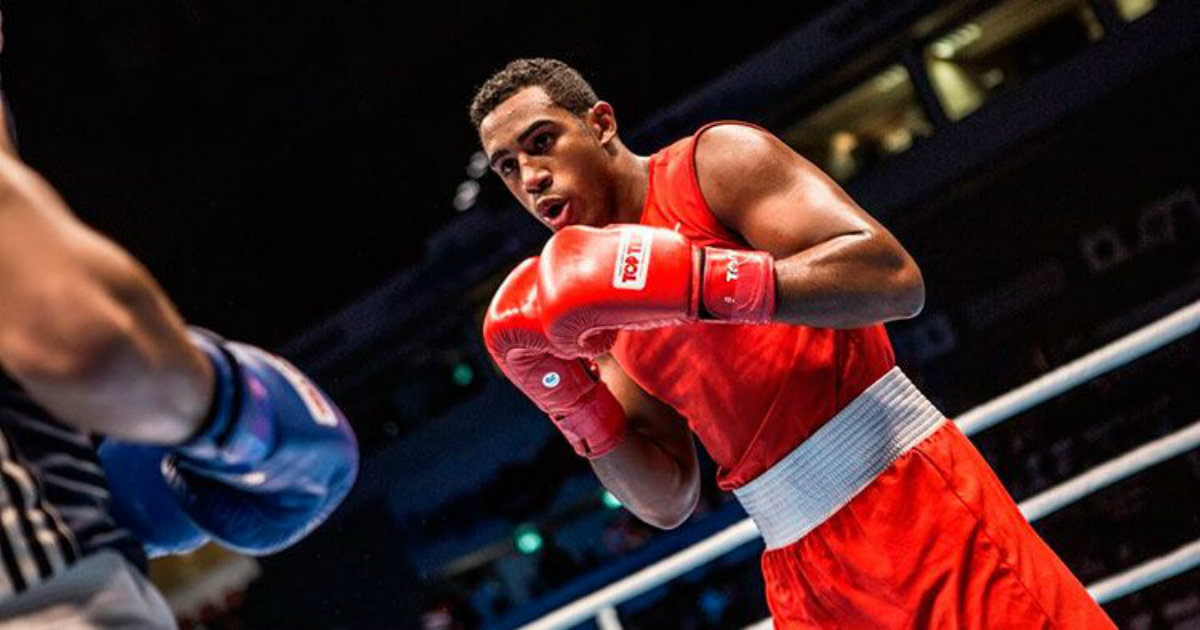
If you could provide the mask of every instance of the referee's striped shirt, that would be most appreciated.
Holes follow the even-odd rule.
[[[59,423],[33,401],[8,377],[0,370],[0,600],[20,592],[65,568],[81,557],[102,548],[112,548],[125,555],[135,566],[144,567],[146,559],[138,541],[114,523],[108,512],[110,494],[91,439],[86,434]]]

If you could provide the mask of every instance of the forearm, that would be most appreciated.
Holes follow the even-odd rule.
[[[44,354],[45,362],[34,359],[18,366],[13,375],[35,399],[58,418],[81,429],[136,441],[168,444],[179,443],[197,431],[207,411],[212,394],[212,370],[206,359],[187,342],[182,323],[152,283],[142,280],[136,289],[126,282],[120,289],[121,295],[94,296],[98,307],[90,313],[91,322],[46,322],[30,330],[30,340],[38,346],[30,351]],[[62,342],[64,335],[76,335],[77,341]],[[111,291],[112,287],[96,287],[97,292]]]
[[[694,509],[699,497],[699,473],[694,448],[689,436],[685,444],[677,445],[674,450],[687,452],[673,453],[661,443],[635,431],[630,431],[619,446],[604,456],[591,460],[592,468],[605,487],[617,497],[625,507],[640,519],[659,528],[671,529],[682,524]]]
[[[178,443],[196,431],[207,410],[212,391],[211,365],[187,340],[182,323],[149,277],[135,273],[115,285],[99,280],[89,287],[76,287],[77,299],[88,304],[71,316],[50,314],[54,304],[67,296],[47,297],[43,316],[25,327],[24,351],[6,352],[15,358],[5,364],[32,397],[62,421],[85,430],[138,441],[162,443]]]
[[[65,423],[87,430],[142,441],[171,443],[180,441],[198,429],[211,399],[212,373],[206,359],[188,341],[182,320],[148,273],[119,247],[78,222],[39,176],[6,156],[0,200],[0,298],[0,365],[38,402]]]
[[[921,310],[924,300],[924,285],[919,269],[906,253],[883,236],[868,231],[839,236],[775,262],[776,290],[776,321],[823,328],[856,328],[914,316]]]

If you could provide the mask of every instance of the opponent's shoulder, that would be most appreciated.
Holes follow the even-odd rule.
[[[18,231],[46,230],[51,227],[70,227],[77,221],[51,186],[16,156],[0,150],[0,221],[4,221],[0,236],[13,241],[23,241],[23,234],[17,235]]]
[[[24,168],[20,160],[0,148],[0,210],[15,205],[13,202],[20,199],[28,194],[27,188],[24,184]]]

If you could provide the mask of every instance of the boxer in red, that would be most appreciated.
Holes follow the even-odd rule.
[[[916,316],[924,302],[921,272],[900,244],[826,175],[763,129],[740,123],[714,123],[646,158],[632,153],[619,139],[614,108],[599,99],[578,72],[552,59],[513,61],[479,88],[470,111],[491,166],[529,213],[556,232],[540,255],[519,265],[498,290],[484,322],[485,343],[504,373],[547,414],[610,490],[643,521],[669,529],[688,518],[698,498],[698,465],[689,428],[719,465],[719,484],[736,495],[760,529],[767,546],[761,564],[776,629],[837,628],[1114,628],[1111,621],[1031,527],[972,444],[926,400],[898,368],[882,322]]]

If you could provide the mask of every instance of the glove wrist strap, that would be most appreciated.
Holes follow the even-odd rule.
[[[759,251],[733,250],[709,247],[704,249],[702,303],[708,317],[733,323],[752,324],[766,324],[772,320],[775,310],[775,286],[774,259],[769,253]]]
[[[210,332],[194,328],[189,331],[191,340],[207,357],[214,370],[214,389],[210,409],[198,432],[174,450],[181,459],[195,463],[202,463],[205,468],[213,466],[231,469],[230,472],[251,468],[265,457],[269,435],[257,435],[270,428],[263,422],[244,422],[246,415],[258,415],[256,397],[247,388],[247,384],[236,358],[221,338]]]

